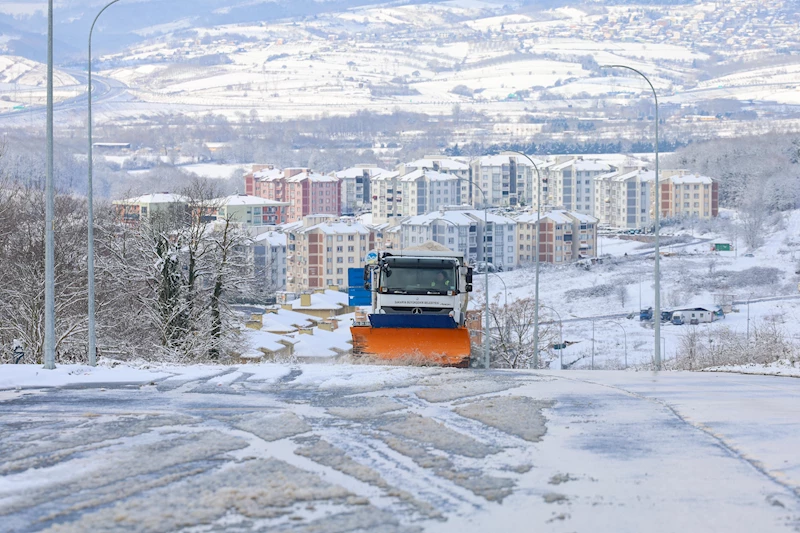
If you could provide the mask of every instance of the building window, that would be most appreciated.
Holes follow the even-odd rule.
[[[342,242],[343,240],[343,236],[341,235],[337,235],[337,242]]]
[[[353,262],[354,264],[354,258],[352,257],[348,257],[348,263],[352,264]]]
[[[344,258],[340,257],[335,258],[337,259],[336,262],[339,263],[343,263],[343,259]]]
[[[336,273],[338,274],[342,274],[343,272],[343,268],[337,268],[337,269]]]

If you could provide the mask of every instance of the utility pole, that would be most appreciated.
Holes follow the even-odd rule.
[[[55,369],[55,323],[54,268],[54,194],[53,171],[53,0],[48,0],[48,29],[47,52],[46,149],[46,207],[45,220],[46,232],[45,255],[45,331],[44,354],[44,369]]]
[[[594,366],[595,344],[595,321],[593,318],[592,323],[592,343],[591,364],[591,369],[594,370]]]

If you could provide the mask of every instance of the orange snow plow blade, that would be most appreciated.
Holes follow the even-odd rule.
[[[353,354],[371,356],[381,360],[407,360],[410,364],[451,366],[464,368],[468,367],[471,343],[468,329],[464,327],[449,329],[415,328],[375,328],[368,326],[352,326],[351,330],[353,341]]]

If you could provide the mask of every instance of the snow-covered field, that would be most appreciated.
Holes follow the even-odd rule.
[[[155,368],[62,366],[52,372],[26,365],[3,367],[0,388],[0,512],[3,531],[101,532],[310,531],[442,532],[531,531],[661,532],[688,531],[716,532],[795,531],[800,523],[800,463],[795,452],[800,428],[800,380],[735,374],[622,372],[492,371],[353,365],[269,365],[162,367]]]

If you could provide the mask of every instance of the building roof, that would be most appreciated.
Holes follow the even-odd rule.
[[[548,219],[560,224],[568,224],[576,221],[586,223],[598,223],[598,218],[578,212],[557,209],[551,210],[541,213],[541,219]],[[529,213],[525,213],[516,217],[516,220],[521,223],[535,224],[539,218],[537,213],[533,212]]]
[[[675,184],[711,184],[713,180],[711,177],[692,174],[689,174],[681,176],[672,176],[671,181]]]
[[[256,242],[263,242],[267,243],[271,246],[287,246],[287,234],[280,232],[269,231],[256,236],[253,240]]]
[[[430,181],[448,181],[455,182],[460,181],[460,178],[456,176],[432,170],[427,170],[417,169],[398,178],[398,181],[405,182],[415,181],[424,177]]]
[[[348,305],[350,300],[347,293],[326,289],[322,292],[316,292],[311,294],[311,306],[301,306],[301,297],[286,303],[291,304],[293,310],[299,309],[312,310],[335,310]]]
[[[436,211],[421,215],[413,216],[401,222],[401,225],[405,226],[412,225],[420,225],[425,226],[429,225],[437,220],[447,220],[459,226],[467,226],[484,220],[484,211],[472,209],[450,209],[452,210]],[[489,212],[487,215],[487,221],[497,224],[517,224],[514,219],[493,213]]]
[[[448,158],[435,159],[431,158],[424,158],[405,164],[406,167],[411,167],[419,169],[425,168],[433,170],[435,162],[440,168],[450,170],[468,170],[469,166],[466,164],[457,160]]]
[[[166,193],[158,193],[148,194],[136,197],[114,201],[113,204],[159,204],[180,203],[184,203],[188,202],[188,198],[182,195],[169,193],[165,192]]]
[[[299,182],[305,180],[316,182],[337,182],[340,180],[335,176],[328,176],[311,171],[304,171],[291,177],[286,179],[286,183],[294,183]]]
[[[334,175],[340,179],[347,178],[355,178],[363,176],[365,171],[371,178],[390,171],[377,167],[352,167],[340,171],[334,172]]]
[[[238,194],[219,199],[221,206],[288,206],[292,204],[289,202],[281,202],[260,197],[243,194]]]
[[[300,233],[308,233],[317,230],[325,234],[333,235],[344,234],[368,234],[372,231],[366,226],[358,222],[349,223],[344,221],[338,220],[340,221],[330,221],[324,222],[311,226],[297,230]]]
[[[257,171],[253,173],[253,177],[261,181],[270,181],[282,179],[284,177],[284,173],[282,169],[274,168],[269,169],[264,169]]]

